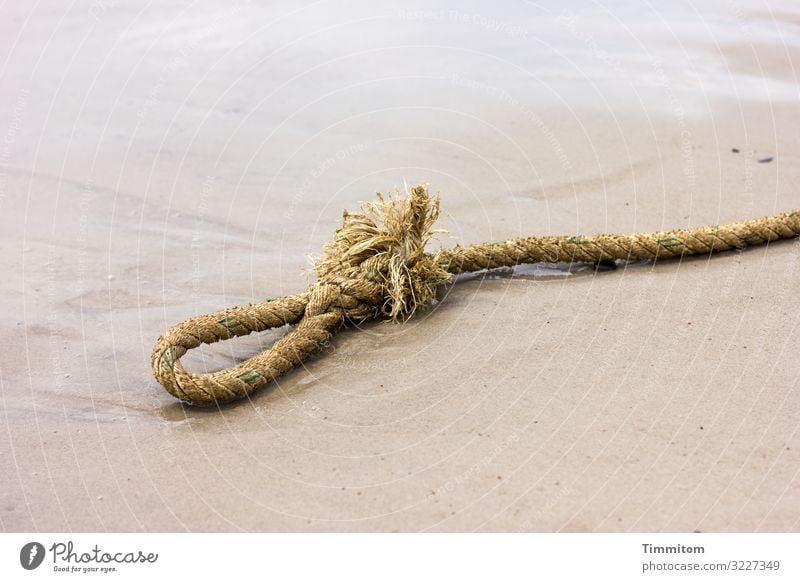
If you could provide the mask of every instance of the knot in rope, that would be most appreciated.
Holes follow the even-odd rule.
[[[198,316],[170,328],[157,339],[150,358],[155,377],[169,393],[185,402],[197,405],[220,404],[243,398],[325,348],[336,330],[346,322],[358,322],[381,317],[401,322],[434,300],[438,287],[449,282],[454,274],[540,262],[588,262],[671,258],[736,249],[800,235],[800,215],[798,211],[720,226],[672,230],[664,232],[583,236],[550,236],[518,238],[426,253],[425,246],[438,231],[432,228],[439,215],[439,196],[429,196],[426,185],[411,187],[407,197],[394,197],[363,204],[360,212],[344,212],[342,224],[312,267],[318,278],[305,292]],[[285,325],[295,326],[269,348],[228,369],[202,374],[188,372],[179,360],[190,348]]]
[[[315,263],[314,270],[318,277],[318,287],[322,289],[332,286],[346,287],[354,291],[357,287],[361,292],[358,296],[362,302],[377,308],[373,311],[366,310],[346,311],[348,318],[357,321],[382,315],[396,321],[405,319],[434,298],[439,285],[450,281],[451,275],[439,264],[438,255],[425,254],[425,246],[437,231],[432,228],[440,213],[438,195],[430,197],[425,185],[417,185],[410,190],[408,198],[394,197],[386,200],[378,193],[378,202],[363,203],[362,211],[356,213],[344,211],[341,226],[334,234],[333,240],[325,246],[324,253]]]

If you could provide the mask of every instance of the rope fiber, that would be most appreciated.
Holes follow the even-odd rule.
[[[171,394],[184,402],[200,406],[219,405],[245,397],[320,351],[342,325],[381,317],[402,322],[434,299],[438,288],[460,273],[540,262],[595,262],[618,259],[631,260],[671,258],[737,249],[800,235],[800,211],[718,226],[649,233],[609,235],[524,237],[496,243],[485,243],[425,253],[425,246],[438,231],[432,228],[439,215],[439,195],[430,196],[424,184],[411,188],[407,197],[398,196],[363,204],[360,213],[343,212],[342,224],[313,266],[318,280],[304,292],[194,317],[169,329],[156,340],[151,359],[155,379]],[[271,347],[233,367],[210,373],[198,374],[187,371],[179,360],[186,352],[198,346],[287,325],[295,326]]]

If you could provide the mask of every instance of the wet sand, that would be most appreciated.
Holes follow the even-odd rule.
[[[0,98],[0,244],[6,267],[0,286],[2,304],[0,526],[5,531],[795,531],[800,530],[800,362],[792,354],[799,340],[800,249],[796,241],[680,261],[629,264],[599,273],[585,266],[539,266],[464,276],[443,292],[439,303],[403,326],[377,322],[339,332],[328,351],[240,404],[205,411],[179,404],[152,379],[148,355],[157,334],[188,316],[305,289],[307,255],[319,253],[346,207],[421,180],[442,195],[441,246],[529,235],[652,230],[725,223],[800,207],[800,139],[797,132],[797,12],[720,11],[731,36],[671,28],[693,69],[680,73],[643,27],[633,38],[647,44],[645,58],[604,44],[614,33],[586,32],[592,17],[553,9],[547,16],[561,27],[548,34],[531,7],[515,7],[519,14],[491,15],[471,6],[438,15],[396,8],[275,8],[272,12],[248,4],[139,7],[91,2],[65,13],[4,6]],[[270,343],[279,331],[197,350],[185,358],[191,369],[226,367]],[[774,27],[786,33],[770,44],[765,37]]]

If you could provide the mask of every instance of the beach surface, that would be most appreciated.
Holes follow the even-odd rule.
[[[401,326],[377,321],[340,331],[325,352],[241,402],[220,409],[183,406],[151,377],[150,350],[161,331],[191,316],[304,290],[310,281],[307,256],[319,254],[347,208],[422,181],[441,194],[443,233],[431,248],[533,235],[644,231],[721,224],[800,208],[800,10],[790,2],[669,3],[669,7],[587,7],[577,2],[490,7],[479,3],[316,3],[182,2],[6,3],[0,10],[0,244],[2,250],[0,382],[0,527],[4,531],[279,531],[716,532],[800,530],[800,359],[792,355],[800,342],[800,246],[791,240],[735,252],[596,270],[590,265],[536,265],[461,276],[432,307]],[[268,346],[284,329],[201,348],[183,358],[196,371],[225,368]]]

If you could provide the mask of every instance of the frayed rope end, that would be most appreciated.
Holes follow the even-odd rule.
[[[335,233],[332,241],[325,246],[323,255],[315,260],[313,269],[321,282],[339,277],[354,278],[361,277],[383,286],[385,300],[381,312],[395,322],[409,319],[419,309],[435,299],[437,286],[450,282],[451,276],[437,260],[438,253],[431,254],[425,253],[425,246],[435,235],[446,231],[432,228],[440,214],[439,195],[429,195],[426,183],[411,187],[407,194],[385,198],[379,193],[377,201],[362,204],[360,212],[344,212],[341,226]]]

